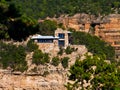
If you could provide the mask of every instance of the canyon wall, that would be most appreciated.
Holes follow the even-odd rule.
[[[116,58],[120,58],[120,14],[111,14],[106,16],[102,16],[96,17],[94,15],[82,14],[77,14],[73,16],[62,16],[56,19],[53,20],[55,20],[59,23],[63,23],[63,26],[66,28],[72,28],[76,30],[76,31],[80,31],[90,33],[95,35],[99,37],[103,40],[110,44],[111,45],[115,48],[116,56]]]
[[[67,78],[68,71],[71,65],[73,65],[75,62],[76,58],[81,57],[81,59],[83,59],[86,57],[83,55],[87,53],[87,48],[83,45],[71,45],[72,48],[77,48],[77,51],[73,52],[70,54],[62,53],[64,54],[59,56],[60,60],[62,59],[60,58],[68,57],[70,58],[68,64],[68,68],[63,68],[62,64],[60,62],[58,66],[54,66],[50,63],[46,63],[45,65],[36,65],[32,63],[32,58],[33,52],[27,54],[26,58],[28,66],[28,70],[23,72],[24,73],[13,71],[12,70],[8,68],[7,70],[1,69],[0,70],[0,90],[66,90],[65,86],[64,86],[68,81],[68,76]],[[56,54],[54,56],[50,55],[51,58],[53,58]],[[49,54],[52,53],[51,51]],[[48,50],[50,49],[48,48],[47,48]]]
[[[35,76],[21,75],[17,75],[0,72],[0,90],[66,90],[66,88],[64,86],[64,82],[66,82],[65,74],[64,76],[62,73],[58,74],[59,73],[54,73],[54,72],[45,77],[43,77],[39,75]]]

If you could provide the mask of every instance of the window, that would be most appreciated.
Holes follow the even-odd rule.
[[[65,42],[64,40],[59,40],[59,46],[64,46]]]
[[[38,43],[53,43],[53,39],[38,39]]]
[[[65,35],[64,33],[59,33],[58,36],[59,38],[64,39]]]

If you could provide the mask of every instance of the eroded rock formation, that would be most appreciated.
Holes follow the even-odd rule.
[[[77,31],[80,31],[90,33],[95,35],[99,37],[105,41],[110,44],[114,47],[115,47],[116,57],[116,58],[120,58],[120,14],[111,14],[106,16],[102,16],[96,17],[94,15],[82,14],[77,14],[73,16],[62,16],[56,19],[52,19],[55,20],[59,23],[63,23],[63,26],[66,28],[73,28]]]
[[[0,90],[66,90],[66,89],[64,85],[67,83],[68,79],[67,74],[68,72],[68,68],[64,69],[61,64],[61,62],[58,66],[54,66],[49,63],[45,65],[40,65],[36,66],[35,64],[32,64],[32,58],[33,52],[29,53],[28,53],[26,57],[27,62],[28,66],[28,70],[22,73],[20,72],[15,72],[14,70],[14,72],[10,70],[6,70],[0,69]],[[66,55],[68,54],[62,53],[64,54],[58,57],[60,58],[67,57],[71,58],[69,60],[69,67],[73,64],[74,64],[75,61],[78,56],[83,57],[80,59],[84,58],[84,55],[87,51],[86,47],[83,45],[74,45],[70,47],[78,48],[76,52],[71,52],[73,53]],[[51,58],[54,57],[53,55]]]

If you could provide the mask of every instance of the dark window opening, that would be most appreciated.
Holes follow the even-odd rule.
[[[70,45],[72,42],[72,37],[71,33],[68,33],[68,39]]]
[[[38,43],[53,43],[53,39],[38,39]]]
[[[64,40],[59,40],[59,44],[60,48],[62,45],[64,48],[65,42]]]
[[[64,39],[65,38],[65,34],[61,33],[59,33],[58,36],[59,38]]]

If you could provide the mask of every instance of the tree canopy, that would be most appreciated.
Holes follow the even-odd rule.
[[[82,13],[93,14],[98,16],[99,15],[104,15],[112,13],[116,13],[116,12],[120,13],[119,6],[120,8],[120,1],[118,0],[33,0],[35,1],[31,0],[28,1],[24,0],[13,0],[9,3],[13,3],[18,7],[19,7],[21,12],[26,14],[27,15],[28,15],[37,19],[42,18],[49,17],[47,16],[52,17],[56,16],[57,17],[61,15],[62,14],[66,14],[73,15],[77,13]]]
[[[45,63],[49,63],[51,61],[49,60],[50,58],[48,53],[44,53],[40,50],[35,50],[32,58],[32,63],[35,63],[37,65],[43,64],[44,66]]]
[[[116,66],[116,64],[115,63],[111,63],[105,62],[105,58],[104,58],[101,56],[87,56],[86,59],[82,60],[76,60],[75,64],[72,66],[70,68],[69,72],[70,72],[69,76],[69,80],[73,81],[73,83],[68,82],[66,86],[68,90],[72,90],[81,89],[81,90],[86,88],[88,90],[90,89],[95,90],[100,90],[98,89],[107,90],[105,89],[110,90],[116,90],[120,89],[120,68]],[[86,84],[87,85],[86,87],[84,86]],[[90,83],[88,84],[85,83]]]
[[[39,29],[38,33],[42,35],[54,35],[54,33],[57,28],[57,22],[49,20],[46,20],[40,23],[39,24]]]
[[[0,17],[1,17],[0,20],[0,39],[12,39],[22,41],[20,40],[25,40],[26,38],[27,37],[32,34],[36,33],[39,29],[37,24],[36,21],[35,19],[34,21],[34,19],[22,14],[20,11],[21,10],[17,7],[16,6],[15,4],[6,2],[5,0],[1,0],[0,3],[0,12],[1,10]]]
[[[115,51],[113,47],[105,42],[105,41],[102,40],[96,36],[94,36],[84,32],[73,31],[72,34],[72,44],[81,45],[85,45],[87,47],[88,51],[94,54],[95,55],[106,55],[106,58],[110,60],[113,60],[115,55]]]
[[[27,62],[25,60],[26,56],[25,49],[23,46],[18,46],[18,47],[14,45],[10,44],[6,44],[2,42],[0,42],[0,67],[5,68],[9,67],[13,69],[15,71],[22,71],[27,70]]]

